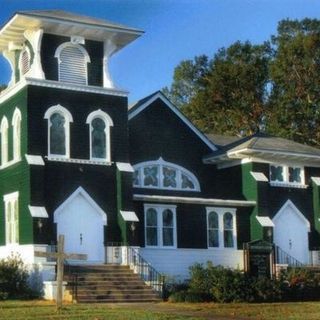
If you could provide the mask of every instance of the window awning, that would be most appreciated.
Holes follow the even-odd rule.
[[[28,206],[31,216],[34,218],[48,218],[48,214],[45,207],[35,206],[30,206],[30,205]]]
[[[133,222],[139,222],[139,220],[135,213],[136,212],[130,211],[124,211],[120,210],[121,216],[123,217],[124,221]]]
[[[117,161],[116,165],[119,171],[126,172],[134,172],[134,170],[131,164],[130,163],[118,162]]]
[[[261,226],[266,227],[274,227],[274,224],[270,218],[266,216],[256,216],[257,219]]]

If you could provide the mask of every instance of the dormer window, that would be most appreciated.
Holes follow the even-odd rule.
[[[79,44],[75,44],[67,42],[69,43],[64,43],[58,47],[55,53],[55,56],[58,60],[58,71],[59,81],[64,82],[72,83],[82,85],[88,85],[87,74],[87,63],[90,63],[90,58],[87,52],[84,47]]]
[[[25,75],[30,69],[31,63],[31,56],[30,51],[28,47],[26,47],[26,48],[22,50],[20,54],[19,65],[20,73],[21,75]]]
[[[305,182],[304,171],[303,167],[295,166],[290,166],[274,164],[270,165],[270,184],[276,186],[285,186],[287,185],[291,187],[295,187],[304,186]]]

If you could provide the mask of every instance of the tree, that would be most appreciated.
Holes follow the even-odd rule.
[[[182,109],[185,114],[190,117],[197,126],[205,132],[211,132],[236,135],[251,134],[257,130],[261,121],[264,110],[264,102],[266,94],[266,88],[268,80],[268,65],[271,54],[271,50],[269,44],[257,45],[253,45],[248,42],[245,43],[237,42],[226,49],[222,47],[210,62],[208,69],[204,72],[204,76],[198,78],[194,86],[189,85],[193,90],[191,95],[186,100],[182,100]],[[174,80],[171,90],[171,94],[175,96],[180,88]],[[176,70],[179,70],[183,65],[179,65]],[[184,97],[186,95],[183,90]]]
[[[272,38],[272,42],[276,49],[276,53],[270,67],[270,75],[273,86],[268,104],[272,110],[267,124],[269,132],[285,137],[291,138],[297,141],[315,145],[320,145],[320,42],[320,20],[305,19],[301,21],[282,20],[278,26],[278,34]]]
[[[5,89],[6,89],[7,86],[3,84],[0,84],[0,93]]]

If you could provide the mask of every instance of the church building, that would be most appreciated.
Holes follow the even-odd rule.
[[[58,235],[64,234],[66,252],[87,254],[87,262],[69,261],[75,264],[126,264],[128,248],[133,248],[156,270],[163,274],[179,278],[188,278],[188,268],[197,262],[244,269],[243,245],[255,240],[264,240],[275,244],[283,254],[302,264],[320,264],[320,149],[260,133],[244,138],[202,134],[159,90],[128,107],[128,92],[115,86],[108,69],[109,59],[144,33],[140,30],[98,19],[56,10],[43,11],[21,11],[13,15],[0,29],[0,51],[10,64],[12,73],[8,87],[0,93],[0,258],[5,258],[12,252],[19,253],[26,263],[40,265],[43,270],[51,263],[34,256],[35,251],[50,251],[56,244]]]

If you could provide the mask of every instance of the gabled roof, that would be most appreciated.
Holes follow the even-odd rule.
[[[115,44],[115,52],[117,51],[141,35],[143,31],[105,20],[72,13],[61,10],[36,10],[34,11],[18,11],[0,30],[0,51],[6,50],[10,41],[17,42],[24,42],[24,36],[23,34],[26,29],[43,29],[44,32],[67,36],[74,36],[72,35],[82,36],[87,39],[102,41],[109,39]]]
[[[178,108],[174,106],[164,94],[160,91],[157,91],[140,100],[133,105],[129,109],[129,113],[128,115],[129,121],[139,114],[141,112],[147,108],[152,105],[152,103],[158,99],[160,99],[164,104],[166,106],[178,116],[182,122],[186,124],[189,128],[192,131],[213,151],[218,150],[216,146],[198,129],[194,126],[191,122]]]
[[[286,139],[272,136],[262,133],[257,133],[257,134],[239,139],[231,143],[225,145],[219,150],[203,158],[205,163],[219,163],[231,160],[249,158],[254,158],[264,160],[271,162],[284,162],[288,161],[299,162],[308,162],[314,164],[320,165],[320,150],[314,147],[299,143]]]

